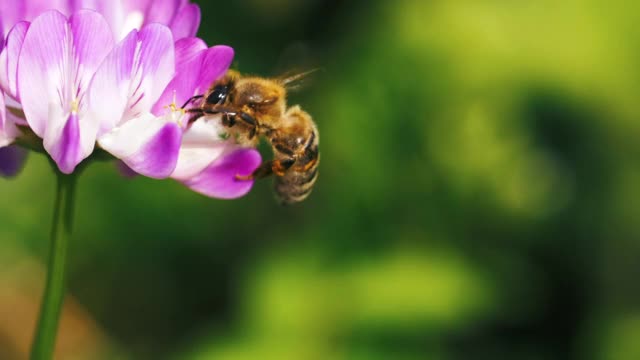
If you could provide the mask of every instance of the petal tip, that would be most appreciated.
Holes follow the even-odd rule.
[[[251,174],[261,163],[261,157],[258,151],[254,149],[239,149],[222,157],[214,162],[207,168],[197,175],[190,179],[182,182],[188,187],[197,192],[210,197],[222,199],[233,199],[241,197],[247,194],[251,189],[254,183],[254,180],[238,180],[235,176]]]
[[[75,115],[71,115],[68,119],[62,130],[59,134],[50,136],[45,135],[44,146],[58,166],[59,170],[63,173],[68,174],[72,173],[77,165],[86,157],[82,155],[80,135],[79,118]]]
[[[227,45],[217,45],[210,48],[214,51],[219,55],[222,56],[228,57],[232,59],[235,55],[235,50],[231,47]]]
[[[125,164],[138,174],[157,179],[168,178],[176,167],[182,135],[182,131],[176,123],[167,123],[138,151],[132,155],[122,159]]]

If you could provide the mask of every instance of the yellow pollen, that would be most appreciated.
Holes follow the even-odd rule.
[[[179,112],[180,114],[179,118],[177,120],[177,124],[182,127],[182,116],[186,114],[186,110],[177,106],[174,98],[174,101],[168,105],[166,105],[162,108],[169,109],[172,114]]]
[[[183,116],[186,112],[186,110],[177,106],[175,102],[170,103],[172,104],[166,105],[162,108],[168,109],[172,112],[180,112]]]
[[[77,113],[79,109],[79,105],[77,99],[75,99],[73,100],[72,101],[70,105],[71,107],[71,113]]]
[[[180,114],[179,118],[177,120],[177,124],[182,127],[182,117],[186,114],[186,110],[182,108],[177,106],[176,101],[176,94],[174,90],[173,100],[170,104],[163,107],[163,108],[168,109],[169,109],[174,117],[176,112],[179,112]]]

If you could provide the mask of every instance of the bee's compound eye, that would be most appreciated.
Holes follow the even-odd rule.
[[[217,105],[223,104],[226,99],[228,92],[228,86],[224,85],[217,85],[209,95],[206,100],[207,103],[212,104],[219,104]]]

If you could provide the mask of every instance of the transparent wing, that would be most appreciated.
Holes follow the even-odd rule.
[[[289,91],[298,91],[307,87],[313,82],[313,75],[322,70],[321,68],[316,68],[311,70],[300,72],[294,71],[290,71],[283,74],[277,77],[278,81]]]

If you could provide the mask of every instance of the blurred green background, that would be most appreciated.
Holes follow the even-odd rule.
[[[308,89],[291,95],[290,104],[299,103],[315,117],[321,136],[321,175],[311,198],[297,206],[281,207],[274,201],[269,180],[258,183],[249,195],[237,201],[210,200],[171,181],[121,178],[110,163],[91,165],[80,179],[75,232],[69,256],[69,323],[62,322],[61,341],[86,333],[84,356],[74,345],[59,358],[187,359],[640,359],[640,8],[635,1],[401,0],[397,1],[245,0],[236,2],[200,1],[203,17],[199,35],[210,44],[228,44],[236,49],[235,67],[243,72],[271,76],[293,69],[323,68]],[[34,322],[19,305],[28,302],[37,307],[42,279],[26,269],[40,269],[46,262],[54,180],[44,157],[34,154],[18,178],[0,181],[0,306],[0,358],[22,357]]]

